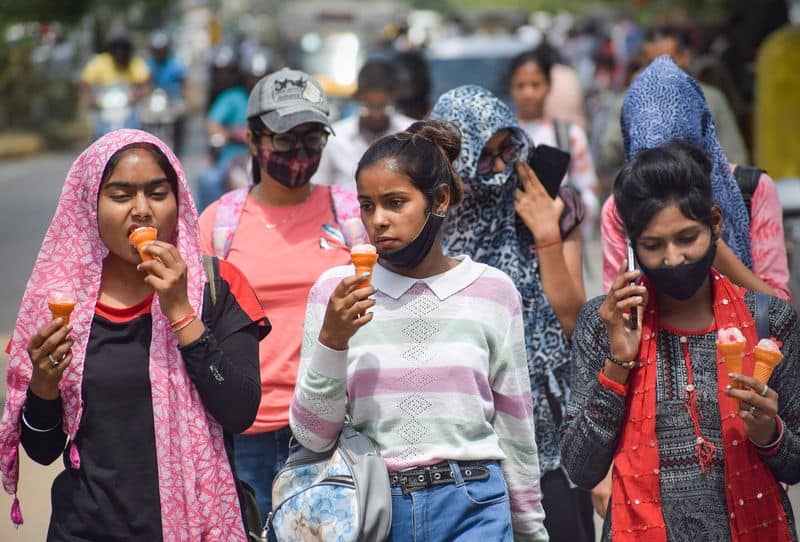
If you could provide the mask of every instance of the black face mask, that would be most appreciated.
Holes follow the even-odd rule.
[[[429,213],[425,223],[420,231],[417,235],[407,246],[391,251],[379,251],[379,255],[380,259],[400,268],[408,269],[412,269],[420,264],[430,251],[435,241],[444,219],[444,215],[440,215],[435,213]]]
[[[670,267],[648,268],[639,262],[640,267],[657,291],[679,300],[686,300],[695,294],[708,276],[716,255],[717,246],[715,241],[712,237],[708,250],[700,260],[692,263],[686,263]]]

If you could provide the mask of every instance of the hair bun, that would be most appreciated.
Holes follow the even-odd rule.
[[[460,132],[454,124],[449,122],[438,120],[424,120],[422,121],[417,121],[410,125],[406,131],[411,134],[421,137],[430,141],[442,150],[450,162],[456,161],[461,151],[461,141]]]

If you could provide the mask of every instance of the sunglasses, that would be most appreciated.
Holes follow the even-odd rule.
[[[301,141],[304,148],[316,151],[321,151],[326,145],[329,135],[327,131],[321,129],[319,130],[314,130],[300,134],[294,132],[274,133],[263,133],[262,137],[269,138],[272,147],[275,151],[282,152],[289,152],[297,146],[298,141]]]
[[[522,148],[522,143],[511,137],[506,144],[496,153],[492,154],[486,154],[482,153],[479,158],[477,163],[476,170],[479,175],[486,175],[492,172],[494,164],[497,158],[501,158],[504,164],[507,164],[514,159]]]

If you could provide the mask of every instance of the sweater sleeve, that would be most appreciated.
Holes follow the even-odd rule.
[[[61,427],[62,417],[62,401],[60,397],[53,400],[41,399],[28,389],[27,398],[21,416],[25,415],[24,422],[20,423],[21,429],[20,442],[28,455],[33,461],[43,465],[49,465],[59,457],[63,451],[66,444],[67,436]]]
[[[608,337],[598,312],[604,297],[598,297],[587,303],[581,310],[573,337],[573,349],[574,361],[571,372],[572,387],[561,444],[562,462],[571,479],[580,486],[589,489],[597,485],[607,474],[611,464],[626,410],[625,387],[607,379],[601,372],[608,349]]]
[[[295,391],[289,413],[290,427],[297,441],[310,450],[320,452],[330,449],[335,443],[343,425],[346,408],[346,382],[348,351],[333,350],[319,343],[318,338],[325,312],[332,288],[324,285],[334,283],[335,279],[325,279],[326,275],[322,276],[310,291],[306,314],[300,364]]]
[[[783,343],[781,349],[785,357],[771,375],[768,384],[778,393],[779,399],[778,415],[784,423],[783,436],[776,450],[771,450],[767,453],[762,454],[762,459],[769,467],[778,481],[793,484],[800,482],[800,328],[796,312],[785,302],[773,297],[770,304],[770,330],[773,336]]]
[[[613,196],[606,200],[603,206],[600,220],[603,261],[603,292],[608,292],[619,270],[619,267],[626,256],[625,236],[623,226],[616,207]]]
[[[549,539],[544,524],[544,514],[540,484],[540,475],[532,411],[531,391],[524,340],[524,326],[521,314],[521,302],[515,290],[512,295],[516,297],[515,314],[511,316],[502,346],[491,363],[490,381],[495,407],[495,413],[492,424],[506,459],[500,462],[508,486],[513,529],[516,541],[545,541]]]
[[[774,182],[768,175],[762,174],[751,200],[751,250],[754,273],[772,287],[780,299],[789,300],[791,296],[788,285],[789,275],[787,256],[782,219],[782,209]]]

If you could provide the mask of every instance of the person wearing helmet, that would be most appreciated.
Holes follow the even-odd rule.
[[[106,46],[106,50],[97,54],[90,60],[82,71],[79,89],[79,104],[85,110],[96,113],[100,103],[103,90],[112,87],[118,87],[124,90],[130,105],[137,102],[149,91],[150,72],[144,60],[133,52],[134,48],[130,36],[124,31],[110,33]],[[122,127],[134,128],[139,125],[133,108],[130,108],[130,114]],[[102,120],[93,114],[94,137],[104,134]]]

